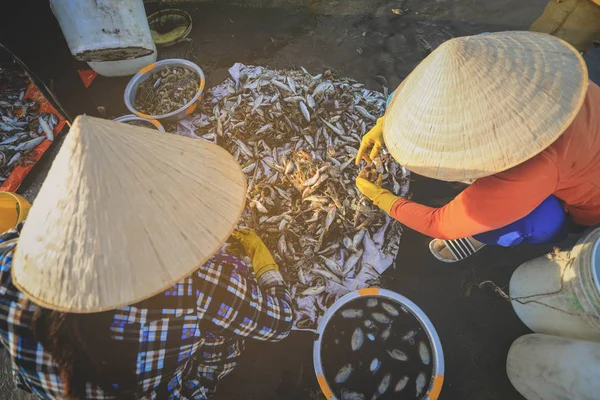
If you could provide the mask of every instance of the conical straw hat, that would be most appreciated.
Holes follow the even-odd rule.
[[[223,149],[211,143],[163,133],[153,130],[85,116],[76,119],[57,156],[31,210],[19,240],[12,268],[13,280],[16,286],[34,302],[46,308],[67,312],[86,313],[110,310],[143,300],[168,288],[193,272],[218,250],[237,224],[244,206],[246,186],[242,171],[232,156]]]
[[[581,55],[564,41],[548,35],[529,32],[503,32],[452,39],[441,45],[416,67],[397,90],[385,114],[383,131],[385,144],[396,161],[412,171],[428,177],[448,181],[465,181],[495,174],[515,166],[535,156],[555,141],[571,123],[582,105],[588,86],[587,70]]]

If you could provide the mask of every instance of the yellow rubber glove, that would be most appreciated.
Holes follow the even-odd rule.
[[[356,165],[359,165],[362,158],[369,163],[378,156],[381,149],[384,144],[383,133],[383,125],[384,117],[378,119],[376,125],[367,133],[366,133],[362,139],[361,144],[356,157]],[[369,155],[366,154],[370,149]]]
[[[371,182],[363,178],[357,177],[356,181],[356,185],[363,195],[367,197],[377,206],[389,215],[392,207],[397,200],[401,198],[401,197],[393,195],[389,190],[383,188],[379,185]]]
[[[233,232],[231,236],[239,241],[252,261],[253,266],[256,277],[258,278],[266,272],[272,270],[278,271],[279,269],[273,257],[260,237],[253,231],[246,229],[238,229]]]

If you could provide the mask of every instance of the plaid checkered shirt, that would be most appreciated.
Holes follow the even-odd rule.
[[[112,340],[130,343],[133,349],[137,349],[136,375],[137,379],[136,397],[144,399],[207,399],[213,394],[219,380],[233,370],[244,347],[244,337],[265,341],[279,341],[288,335],[292,325],[292,309],[290,295],[279,272],[271,270],[257,281],[240,259],[227,254],[218,254],[194,273],[161,294],[136,304],[115,310],[109,334]],[[13,230],[0,236],[0,341],[10,354],[13,373],[19,387],[44,399],[65,399],[58,368],[52,358],[34,338],[30,326],[37,305],[24,300],[23,294],[12,284],[11,269],[13,254],[18,238],[18,230]],[[91,381],[86,384],[87,399],[116,399]]]

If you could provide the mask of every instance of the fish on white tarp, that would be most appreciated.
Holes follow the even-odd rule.
[[[353,164],[362,137],[385,111],[386,99],[383,93],[366,89],[362,84],[351,79],[336,77],[330,70],[314,76],[304,70],[275,70],[236,63],[229,71],[232,77],[208,91],[203,102],[196,112],[178,123],[175,133],[198,139],[208,140],[228,150],[241,165],[248,181],[247,205],[239,226],[254,229],[271,251],[291,289],[294,301],[296,327],[314,328],[330,305],[346,293],[367,287],[377,287],[382,273],[392,265],[397,255],[402,231],[400,225],[375,206],[356,189],[354,181],[360,169]],[[397,195],[407,195],[410,173],[394,161],[384,148],[381,157],[363,171],[372,177],[380,177],[382,185]]]

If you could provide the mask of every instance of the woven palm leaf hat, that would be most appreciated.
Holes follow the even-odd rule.
[[[163,133],[153,130],[85,116],[76,119],[55,160],[30,212],[17,246],[12,267],[13,283],[32,301],[46,308],[65,312],[86,313],[105,311],[132,304],[152,296],[170,287],[190,274],[209,259],[227,239],[239,221],[245,203],[246,183],[240,167],[232,156],[223,149],[212,143]]]
[[[569,126],[581,107],[588,87],[587,67],[580,54],[566,42],[546,34],[513,31],[457,38],[442,44],[415,68],[396,91],[385,114],[383,130],[386,147],[398,163],[417,173],[431,178],[449,181],[466,181],[488,176],[511,168],[537,155],[554,142]]]

